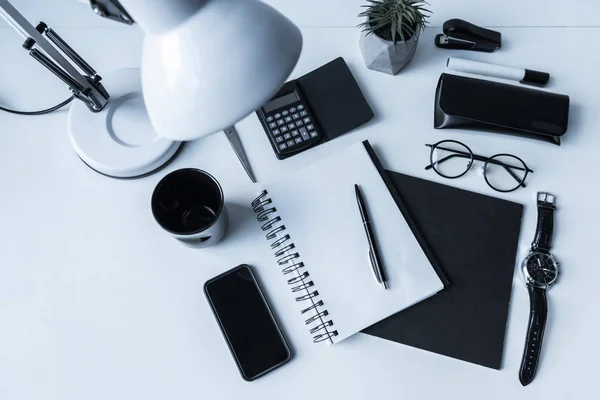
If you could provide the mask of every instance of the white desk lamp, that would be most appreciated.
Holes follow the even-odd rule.
[[[115,177],[134,177],[151,173],[165,164],[177,153],[182,141],[191,140],[225,129],[260,107],[279,89],[294,68],[301,52],[302,38],[299,29],[289,20],[271,7],[257,0],[120,0],[126,11],[140,26],[145,33],[141,73],[131,69],[115,71],[102,79],[69,47],[65,52],[65,43],[45,25],[34,28],[5,0],[0,0],[0,14],[28,41],[30,54],[67,83],[81,102],[74,102],[69,113],[69,133],[72,145],[81,159],[98,172]],[[43,35],[66,54],[85,74],[78,71],[47,41]],[[52,59],[41,62],[39,53]]]

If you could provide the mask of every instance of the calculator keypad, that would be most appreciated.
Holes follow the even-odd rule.
[[[292,153],[313,143],[320,139],[320,134],[315,126],[311,117],[303,104],[295,104],[284,109],[278,109],[276,113],[264,114],[265,120],[268,127],[268,132],[275,144],[279,152],[282,154]]]
[[[300,132],[301,136],[304,140],[308,140],[310,137],[306,128],[303,127],[299,129],[299,134]]]

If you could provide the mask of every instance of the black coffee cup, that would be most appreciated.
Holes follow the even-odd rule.
[[[226,234],[228,226],[228,216],[224,201],[222,188],[215,178],[206,172],[198,169],[187,168],[174,171],[163,177],[154,190],[151,201],[152,212],[159,225],[177,239],[190,246],[200,248],[209,246],[218,243]]]

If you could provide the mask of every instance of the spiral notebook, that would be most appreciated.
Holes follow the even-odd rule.
[[[369,144],[357,143],[316,164],[309,166],[282,182],[271,185],[254,200],[252,206],[273,252],[274,260],[282,270],[282,283],[289,286],[291,296],[295,297],[299,313],[305,322],[314,342],[336,343],[387,317],[411,306],[435,294],[445,287],[397,206],[366,148]],[[374,228],[385,270],[388,276],[389,289],[385,290],[375,280],[369,261],[367,242],[354,191],[354,183],[361,187]]]

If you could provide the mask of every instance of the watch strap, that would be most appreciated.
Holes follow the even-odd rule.
[[[532,245],[532,250],[537,251],[548,252],[551,247],[554,225],[555,196],[544,192],[538,192],[537,196],[538,214],[536,233]]]
[[[525,345],[519,375],[519,379],[522,385],[525,386],[532,382],[535,376],[541,351],[543,338],[547,317],[547,304],[546,289],[527,285],[530,298],[530,313]]]

